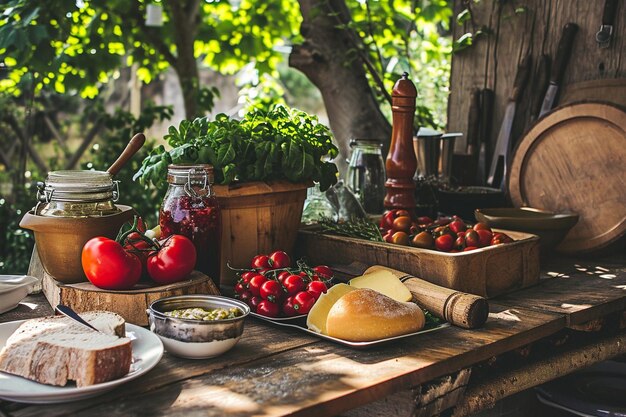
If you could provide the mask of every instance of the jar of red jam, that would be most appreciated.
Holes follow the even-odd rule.
[[[221,215],[217,199],[212,192],[211,186],[213,182],[213,166],[204,164],[196,165],[169,165],[167,181],[169,185],[160,210],[159,217],[162,239],[174,234],[181,234],[191,239],[196,247],[197,254],[196,269],[208,275],[219,288],[220,274]]]

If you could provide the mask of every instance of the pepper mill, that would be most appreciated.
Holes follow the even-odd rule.
[[[413,214],[416,206],[415,195],[415,184],[413,179],[417,166],[416,158],[413,147],[414,116],[415,112],[417,91],[414,85],[408,78],[406,71],[394,86],[392,93],[392,111],[393,115],[391,143],[386,162],[386,168],[387,180],[385,184],[386,194],[384,201],[384,206],[386,210],[399,209],[404,209]]]

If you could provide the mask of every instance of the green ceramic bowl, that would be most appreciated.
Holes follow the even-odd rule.
[[[525,207],[523,208],[492,208],[476,209],[474,214],[477,221],[485,223],[493,228],[505,229],[524,232],[534,234],[540,237],[540,248],[543,253],[549,252],[557,246],[563,239],[572,227],[577,223],[579,216],[574,213],[558,213]]]

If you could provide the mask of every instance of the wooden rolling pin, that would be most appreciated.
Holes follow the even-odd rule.
[[[489,306],[488,302],[485,298],[475,295],[461,292],[442,287],[397,270],[379,265],[375,265],[367,269],[364,274],[376,271],[383,270],[389,271],[400,279],[407,287],[412,294],[415,302],[436,316],[456,326],[468,329],[472,329],[480,327],[486,322],[489,311]]]

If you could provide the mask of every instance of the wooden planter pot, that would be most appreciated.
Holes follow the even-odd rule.
[[[251,259],[258,254],[268,254],[275,250],[283,250],[292,255],[300,223],[304,203],[310,183],[292,183],[284,181],[233,184],[226,186],[217,185],[213,187],[221,208],[222,218],[221,266],[220,285],[228,289],[232,288],[236,281],[235,273],[229,269],[227,263],[234,268],[249,268]]]

